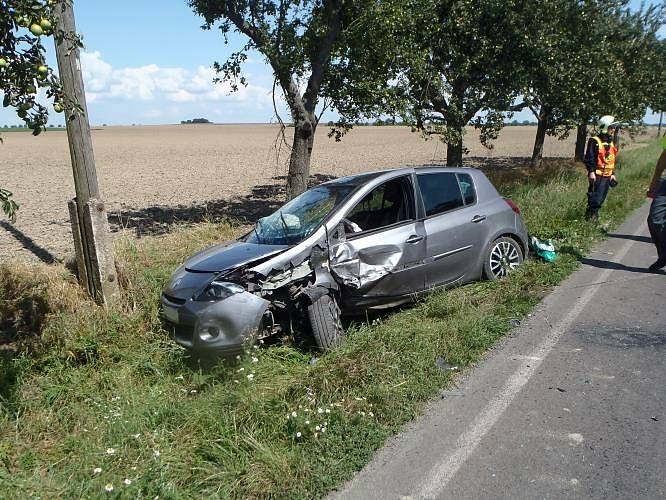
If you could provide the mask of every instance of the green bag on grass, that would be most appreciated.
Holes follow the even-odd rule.
[[[535,253],[542,259],[547,262],[551,262],[556,261],[557,257],[553,243],[550,239],[542,241],[532,235],[530,238],[530,246],[531,250]]]

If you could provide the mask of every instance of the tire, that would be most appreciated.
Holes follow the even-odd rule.
[[[342,327],[340,308],[336,300],[333,296],[327,294],[320,297],[308,306],[308,315],[317,347],[323,351],[326,351],[341,344],[344,338],[344,331]]]
[[[505,277],[522,264],[524,259],[523,252],[519,244],[513,239],[509,237],[500,237],[492,242],[485,256],[483,268],[483,274],[486,279],[491,280],[501,279]]]

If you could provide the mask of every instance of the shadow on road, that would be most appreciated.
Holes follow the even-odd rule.
[[[652,239],[650,237],[646,236],[626,234],[612,233],[607,233],[607,237],[611,238],[626,239],[646,243],[652,243]]]
[[[162,205],[154,206],[138,209],[126,209],[119,212],[109,213],[109,221],[112,231],[119,231],[125,229],[132,229],[137,236],[156,235],[168,233],[175,225],[189,225],[207,221],[213,221],[221,219],[233,220],[241,224],[253,224],[258,218],[268,215],[284,203],[286,176],[276,176],[271,179],[274,183],[258,185],[252,188],[249,194],[242,196],[235,196],[229,199],[214,200],[199,204],[170,206]],[[326,174],[316,174],[310,177],[309,185],[313,186],[336,178]]]
[[[619,263],[595,259],[589,258],[584,258],[579,261],[584,264],[602,269],[608,269],[626,271],[647,274],[666,274],[663,270],[655,270],[655,271],[644,268],[629,266]]]
[[[30,237],[26,235],[21,231],[6,221],[0,221],[0,226],[4,229],[22,245],[25,249],[29,251],[46,264],[52,264],[57,261],[56,257],[46,249],[39,245]]]

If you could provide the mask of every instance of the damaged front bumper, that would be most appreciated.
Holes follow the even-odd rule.
[[[174,340],[180,345],[186,348],[196,355],[202,356],[225,357],[237,354],[242,351],[245,340],[261,329],[263,318],[269,306],[269,302],[249,292],[240,292],[224,299],[213,301],[181,300],[162,294],[162,309],[165,323],[171,329]]]

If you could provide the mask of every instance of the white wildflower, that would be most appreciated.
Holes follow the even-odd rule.
[[[326,427],[322,427],[321,430],[322,435],[324,432],[325,434],[326,428]]]
[[[315,427],[315,431],[319,432],[321,429],[322,428],[318,425]]]
[[[321,408],[318,408],[317,411],[318,414],[321,414],[325,411]]]
[[[124,482],[125,485],[130,485],[132,482],[132,480],[128,478],[125,478],[123,482]]]
[[[116,451],[114,448],[107,448],[106,452],[108,456],[109,455],[113,455],[117,452]]]
[[[102,469],[99,467],[97,467],[93,469],[93,473],[96,474],[98,474],[102,472]]]
[[[252,381],[254,377],[254,374],[250,373],[252,374],[248,374],[247,377],[248,380]]]
[[[159,450],[155,449],[154,451],[153,449],[153,454],[156,458],[160,457],[161,454]]]
[[[305,423],[305,425],[310,425],[310,421],[308,420],[306,420]]]
[[[238,370],[238,372],[242,372],[246,370],[244,369],[246,368],[242,367]]]
[[[300,431],[298,432],[296,432],[296,438],[301,438],[302,434]]]
[[[197,390],[195,389],[193,389],[189,392],[192,394],[196,394],[197,392]]]
[[[258,358],[253,356],[252,359],[251,357],[253,363],[257,363],[259,360]]]
[[[362,398],[358,397],[355,397],[355,400],[358,401],[362,401]]]
[[[292,411],[291,416],[295,418],[297,417],[297,413],[296,411]]]
[[[138,434],[134,434],[133,436],[136,440],[137,439],[140,437],[140,433],[136,433]]]
[[[184,380],[184,376],[183,375],[179,375],[175,377],[175,380]]]
[[[373,412],[370,412],[368,413],[370,417],[374,417],[374,416]]]
[[[236,360],[240,360],[241,358],[241,356],[240,355],[236,355]]]
[[[330,414],[330,410],[331,409],[327,408],[325,409],[325,413]]]
[[[111,492],[114,490],[113,484],[111,483],[107,483],[105,486],[105,491],[110,493]]]

